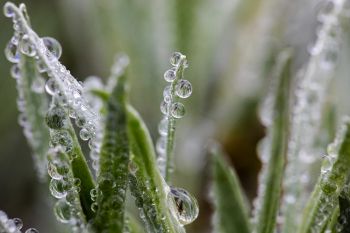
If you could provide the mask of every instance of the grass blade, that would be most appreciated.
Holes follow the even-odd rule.
[[[267,128],[267,136],[261,141],[259,154],[263,165],[259,180],[259,187],[258,196],[255,202],[255,207],[253,219],[255,225],[254,232],[263,233],[270,233],[274,232],[281,193],[281,188],[284,170],[284,163],[287,151],[288,132],[289,122],[289,94],[291,75],[291,52],[287,50],[280,54],[275,69],[270,92],[267,97],[261,111],[261,119],[263,123]]]
[[[128,179],[129,147],[127,128],[126,99],[126,92],[125,88],[126,76],[122,75],[119,79],[115,88],[112,92],[107,103],[107,114],[105,130],[102,145],[100,157],[100,166],[98,178],[98,190],[97,203],[98,209],[94,224],[97,231],[107,230],[107,232],[122,232],[124,225],[125,202]]]
[[[213,196],[212,196],[215,206],[214,232],[221,233],[250,233],[250,228],[248,218],[248,209],[243,205],[244,201],[244,196],[240,185],[237,176],[233,170],[228,167],[227,162],[223,158],[222,152],[215,146],[212,150],[213,160],[212,164],[213,168]]]

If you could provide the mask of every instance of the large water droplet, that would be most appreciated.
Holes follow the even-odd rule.
[[[40,232],[36,229],[34,228],[30,228],[26,230],[25,233],[38,233]]]
[[[7,17],[14,17],[15,15],[15,11],[12,3],[8,2],[6,2],[6,4],[4,6],[4,15]]]
[[[23,227],[23,223],[21,219],[19,218],[14,218],[13,221],[17,229],[18,230],[19,230]]]
[[[43,37],[42,39],[44,44],[51,53],[58,59],[59,59],[62,53],[62,48],[59,42],[55,39],[51,37]]]
[[[187,98],[191,95],[192,91],[192,86],[190,82],[186,80],[181,80],[177,83],[175,91],[177,95],[182,98]]]
[[[21,52],[26,55],[31,57],[35,56],[36,52],[34,47],[30,40],[29,36],[25,34],[20,42],[19,47]]]
[[[49,186],[50,191],[52,195],[56,198],[60,199],[66,196],[67,192],[69,189],[69,185],[63,180],[58,180],[52,179]]]
[[[85,141],[89,140],[91,136],[90,132],[85,128],[83,128],[81,129],[79,134],[81,139]]]
[[[20,55],[18,51],[18,47],[11,41],[10,41],[5,48],[5,55],[8,61],[9,61],[13,63],[18,63],[20,60]]]
[[[21,71],[18,65],[19,64],[14,64],[11,68],[10,72],[12,77],[15,79],[21,78],[20,77],[21,75]]]
[[[325,173],[329,172],[332,167],[332,166],[334,162],[334,158],[328,155],[326,155],[326,157],[325,155],[322,163],[321,172],[321,173]]]
[[[59,173],[57,167],[53,162],[49,161],[48,164],[48,172],[49,176],[53,179],[58,180],[62,179],[62,175],[60,174]]]
[[[172,211],[177,218],[180,223],[184,225],[186,225],[194,221],[198,216],[199,210],[197,202],[195,198],[189,193],[185,190],[181,188],[170,187],[170,191],[168,195],[168,200],[173,206]]]
[[[49,127],[53,129],[59,129],[63,128],[66,124],[66,120],[67,120],[65,111],[62,108],[58,107],[53,107],[47,112],[45,120],[48,126]]]
[[[170,58],[170,61],[171,65],[176,66],[178,66],[182,56],[184,56],[179,52],[174,52]]]
[[[168,70],[164,73],[164,79],[168,82],[173,82],[176,78],[176,70],[173,68],[172,68]]]
[[[178,102],[177,103],[173,103],[170,110],[171,115],[176,118],[182,118],[185,114],[185,108],[183,104]]]
[[[163,114],[166,115],[167,115],[168,111],[168,103],[164,101],[162,101],[160,105],[160,109]]]
[[[47,80],[45,85],[45,89],[48,94],[53,95],[57,94],[59,90],[59,88],[56,82],[53,78],[51,78]]]
[[[71,209],[70,205],[65,201],[67,200],[62,199],[58,201],[57,202],[54,207],[54,211],[55,215],[60,222],[64,223],[68,223],[71,221],[72,217]]]

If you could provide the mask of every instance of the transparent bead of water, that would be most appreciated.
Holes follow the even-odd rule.
[[[321,172],[321,173],[325,173],[329,172],[332,167],[332,166],[334,162],[334,158],[331,157],[327,155],[326,156],[325,155],[322,163]]]
[[[164,73],[164,79],[168,82],[173,82],[176,78],[176,70],[173,68],[172,68],[168,70]]]
[[[49,176],[53,179],[58,180],[62,179],[62,175],[60,174],[59,173],[57,167],[53,162],[49,161],[48,164],[48,172]]]
[[[66,124],[66,114],[64,110],[60,107],[52,107],[47,113],[45,119],[47,124],[49,128],[55,129],[59,129],[63,128]]]
[[[185,108],[183,104],[178,102],[177,103],[173,103],[170,109],[170,111],[171,115],[175,118],[182,118],[185,114]]]
[[[57,201],[54,207],[54,211],[55,215],[58,220],[59,221],[63,223],[68,223],[71,221],[72,217],[71,208],[69,204],[68,204],[66,200],[62,199],[58,201]]]
[[[52,195],[53,196],[58,199],[64,198],[65,197],[67,193],[68,187],[66,182],[62,180],[58,180],[52,179],[50,182],[49,188]]]
[[[36,229],[34,228],[30,228],[26,230],[25,233],[38,233],[40,232]]]
[[[174,52],[170,58],[170,64],[174,66],[178,66],[182,56],[184,56],[179,52]]]
[[[84,117],[77,116],[75,122],[77,126],[81,128],[85,126],[84,125],[86,124],[86,121]]]
[[[21,75],[21,71],[18,65],[19,64],[14,64],[11,68],[10,72],[12,77],[15,79],[21,78],[20,77]]]
[[[83,128],[81,129],[79,134],[81,139],[85,141],[89,140],[91,136],[89,131],[85,128]]]
[[[167,118],[163,118],[160,122],[158,126],[158,130],[160,135],[165,136],[168,134],[168,124],[169,122]]]
[[[163,137],[163,136],[159,138],[156,143],[156,149],[158,153],[164,153],[166,149],[167,141],[166,142],[166,137]]]
[[[20,60],[20,53],[18,51],[18,47],[11,41],[6,45],[5,50],[5,55],[8,61],[12,62],[13,63],[18,63]]]
[[[6,2],[6,4],[4,6],[4,14],[5,16],[11,18],[9,17],[14,17],[15,15],[15,11],[12,4],[10,2]]]
[[[18,230],[19,230],[23,227],[23,223],[21,219],[19,218],[14,218],[13,221],[17,229]]]
[[[47,80],[45,85],[45,89],[48,94],[52,95],[56,95],[58,93],[59,89],[59,88],[56,82],[53,78],[51,78]]]
[[[45,63],[40,60],[39,59],[36,63],[36,66],[39,73],[42,73],[47,72],[47,68]]]
[[[59,42],[55,39],[51,37],[43,37],[42,39],[44,44],[49,51],[50,52],[58,59],[61,57],[62,52],[62,48]]]
[[[34,57],[36,54],[36,52],[34,47],[30,40],[29,36],[25,34],[20,42],[19,47],[21,52],[26,55],[30,57]]]
[[[98,204],[95,202],[94,201],[91,205],[91,210],[94,212],[96,212],[98,208]]]
[[[168,111],[168,103],[164,101],[162,101],[160,105],[160,109],[163,114],[166,115],[167,115]]]
[[[177,84],[175,88],[175,91],[177,95],[181,98],[187,98],[191,95],[192,91],[192,86],[190,82],[186,80],[180,80]]]
[[[198,205],[196,199],[189,193],[185,190],[181,188],[170,187],[170,191],[168,194],[168,201],[170,205],[172,205],[171,211],[172,211],[182,225],[186,225],[192,222],[198,217],[199,211]]]

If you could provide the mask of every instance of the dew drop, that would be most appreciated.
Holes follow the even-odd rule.
[[[34,228],[30,228],[26,230],[25,233],[38,233],[40,232],[36,229]]]
[[[170,191],[168,195],[168,200],[173,206],[172,211],[177,218],[180,223],[184,225],[186,225],[194,221],[198,216],[199,210],[197,202],[195,198],[189,193],[185,190],[181,188],[170,187]]]
[[[166,115],[167,115],[168,111],[168,103],[164,101],[162,101],[160,105],[160,109],[163,114]]]
[[[59,42],[55,39],[51,37],[43,37],[42,39],[44,44],[51,53],[58,59],[59,59],[62,53],[62,48]]]
[[[53,162],[49,161],[48,164],[48,172],[49,176],[53,179],[58,180],[62,179],[62,175],[60,174],[59,173],[57,167]]]
[[[54,211],[55,215],[58,220],[59,221],[63,223],[68,223],[71,221],[72,217],[71,208],[67,202],[63,199],[57,201],[54,207]]]
[[[171,65],[176,66],[178,66],[182,56],[184,56],[179,52],[174,52],[170,58],[170,61]]]
[[[38,77],[32,82],[31,89],[32,91],[36,93],[40,93],[38,94],[44,93],[45,85],[45,81],[42,77]]]
[[[25,34],[20,42],[19,47],[21,52],[26,55],[30,57],[31,57],[35,56],[36,52],[34,47],[30,41],[29,35]]]
[[[186,80],[180,80],[177,84],[175,90],[177,95],[182,98],[187,98],[191,95],[192,91],[192,86],[190,82]]]
[[[4,6],[4,14],[5,16],[11,18],[9,17],[13,17],[15,16],[15,12],[13,6],[10,2],[7,2]]]
[[[18,51],[18,47],[11,41],[9,41],[5,49],[5,55],[8,61],[12,62],[13,63],[18,63],[20,60],[20,55]]]
[[[17,230],[19,230],[23,227],[23,223],[21,219],[19,218],[14,218],[13,221],[15,225]]]
[[[11,68],[10,72],[12,77],[15,79],[21,78],[20,77],[21,75],[21,71],[18,65],[19,64],[14,64]]]
[[[58,180],[52,179],[49,186],[50,191],[52,195],[56,198],[60,199],[66,196],[68,188],[68,186],[66,182],[62,180]]]
[[[58,107],[52,107],[47,113],[45,119],[47,124],[49,128],[55,129],[59,129],[63,128],[66,124],[66,114],[64,110],[62,108]]]
[[[329,172],[334,162],[334,158],[333,158],[330,156],[327,155],[325,156],[324,157],[321,169],[321,173],[324,173],[322,174]]]
[[[160,122],[158,126],[158,130],[160,134],[160,135],[165,136],[168,134],[168,124],[169,122],[167,118],[163,118]]]
[[[79,134],[81,139],[85,141],[89,140],[91,136],[89,131],[85,128],[83,128],[81,129]]]
[[[158,153],[164,153],[166,149],[167,142],[166,141],[166,137],[160,137],[157,141],[156,145],[156,149]]]
[[[171,115],[176,118],[182,118],[185,114],[185,108],[183,104],[178,102],[177,103],[173,103],[170,110]]]
[[[168,70],[164,73],[164,79],[168,82],[173,82],[176,78],[176,70],[173,68],[172,68]]]
[[[48,94],[52,95],[56,95],[58,93],[59,89],[57,84],[53,78],[51,78],[47,80],[45,85],[45,89]]]
[[[94,212],[96,212],[98,208],[98,204],[95,202],[91,204],[91,210]]]
[[[84,117],[77,116],[75,122],[77,126],[81,128],[85,126],[84,125],[86,124],[86,121]]]

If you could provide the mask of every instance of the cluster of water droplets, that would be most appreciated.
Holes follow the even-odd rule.
[[[38,92],[45,91],[59,102],[61,106],[69,109],[69,116],[75,120],[76,125],[80,128],[80,137],[84,140],[94,139],[96,135],[96,129],[98,126],[100,119],[99,115],[91,107],[83,96],[83,87],[58,60],[62,53],[62,48],[58,41],[50,37],[46,37],[40,38],[30,27],[25,17],[25,7],[22,3],[18,9],[13,3],[6,3],[4,7],[5,15],[13,20],[15,30],[14,35],[8,44],[5,50],[5,55],[9,61],[15,63],[14,67],[11,70],[13,76],[18,78],[20,75],[20,70],[18,66],[20,59],[23,55],[35,58],[38,71],[49,78],[45,81],[40,77],[33,85],[33,91]]]
[[[164,79],[170,84],[164,88],[163,95],[163,100],[160,105],[160,109],[163,115],[163,117],[158,126],[158,129],[160,136],[156,144],[156,148],[158,155],[157,162],[161,173],[165,176],[166,171],[167,157],[167,153],[172,153],[172,144],[171,140],[173,140],[175,129],[175,120],[182,118],[185,114],[185,108],[183,104],[179,102],[179,98],[187,98],[191,95],[192,91],[192,87],[191,83],[183,78],[184,71],[188,66],[186,56],[176,51],[170,58],[170,62],[173,67],[168,70],[164,73]]]
[[[10,219],[6,214],[6,213],[0,210],[0,232],[5,233],[39,233],[39,231],[34,228],[30,228],[24,231],[21,231],[22,227],[23,227],[23,223],[21,219],[17,218]]]
[[[307,65],[298,74],[299,82],[295,96],[295,103],[293,111],[291,126],[291,135],[288,144],[288,162],[285,175],[284,184],[285,193],[282,206],[282,212],[298,211],[302,208],[306,201],[309,193],[306,191],[310,181],[310,166],[319,158],[312,155],[319,153],[315,147],[315,142],[321,122],[321,115],[323,106],[327,92],[337,60],[339,49],[339,33],[341,30],[339,22],[346,0],[329,0],[318,16],[321,24],[317,32],[317,39],[310,51],[310,59]],[[295,218],[298,223],[300,218]],[[295,220],[290,219],[291,222]]]
[[[48,153],[49,160],[47,168],[48,173],[51,179],[50,181],[49,188],[52,196],[58,199],[54,206],[54,212],[56,217],[60,222],[65,223],[71,225],[74,232],[82,232],[86,227],[85,221],[85,217],[81,208],[79,196],[80,188],[80,179],[74,177],[71,169],[70,160],[65,153],[65,148],[64,150],[61,146],[57,146],[50,149]]]

